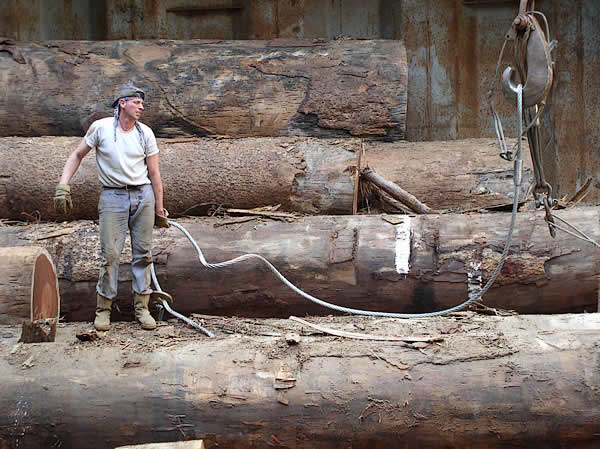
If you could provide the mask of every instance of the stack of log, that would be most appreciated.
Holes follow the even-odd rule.
[[[306,216],[284,221],[245,217],[177,218],[197,241],[208,261],[218,262],[248,253],[260,254],[269,260],[293,283],[311,295],[342,306],[371,310],[411,313],[429,312],[454,306],[477,294],[489,279],[500,259],[510,221],[510,213],[463,215],[452,214],[408,216],[404,215]],[[544,216],[532,212],[519,213],[508,258],[499,277],[484,298],[487,306],[515,310],[521,313],[554,313],[595,312],[597,307],[598,279],[597,248],[565,233],[558,233],[556,239],[550,238]],[[288,288],[260,263],[249,260],[224,269],[208,270],[200,265],[196,252],[186,237],[174,228],[156,232],[153,251],[155,268],[162,288],[174,295],[176,310],[185,314],[194,313],[265,317],[312,314],[322,315],[333,312],[307,300]],[[93,315],[99,259],[98,225],[86,220],[67,224],[38,224],[33,226],[1,228],[4,240],[14,245],[44,244],[56,262],[62,300],[61,313],[69,321],[90,320]],[[598,208],[586,207],[556,212],[557,216],[567,220],[596,240],[600,238]],[[121,314],[114,312],[115,319],[132,319],[129,268],[131,253],[127,242],[121,260],[124,267],[117,300]]]
[[[96,207],[99,191],[94,159],[87,157],[72,182],[74,210],[66,223],[56,223],[51,199],[65,161],[93,119],[112,114],[108,107],[120,85],[131,82],[147,91],[144,119],[158,134],[166,207],[198,242],[209,262],[218,262],[249,252],[267,257],[291,281],[313,296],[347,307],[392,312],[417,313],[446,309],[478,294],[499,262],[509,226],[513,191],[513,166],[499,158],[493,139],[442,142],[406,142],[407,63],[402,41],[333,41],[230,42],[200,41],[2,43],[0,58],[1,79],[0,172],[0,247],[21,257],[42,246],[55,264],[61,295],[60,314],[70,321],[92,320],[99,251]],[[201,356],[170,361],[168,351],[156,351],[155,395],[145,391],[146,373],[123,373],[110,356],[110,371],[131,381],[116,382],[91,368],[100,355],[92,352],[80,359],[90,387],[83,407],[65,409],[61,387],[51,394],[28,387],[24,404],[50,398],[49,407],[63,412],[47,425],[19,410],[0,423],[0,446],[25,441],[33,447],[63,443],[71,435],[101,435],[119,426],[130,416],[151,416],[110,435],[111,445],[132,443],[132,434],[147,442],[164,440],[159,431],[147,434],[164,413],[196,420],[196,438],[207,438],[210,447],[337,447],[332,440],[356,447],[396,447],[399,433],[415,446],[500,447],[503,439],[513,446],[544,442],[572,447],[588,443],[598,434],[599,410],[591,406],[599,375],[572,342],[581,336],[569,325],[567,361],[550,365],[537,359],[544,350],[560,358],[562,340],[519,353],[521,342],[561,328],[552,319],[541,328],[515,340],[501,360],[480,364],[466,351],[455,356],[476,374],[465,388],[463,374],[441,359],[445,371],[429,370],[417,360],[410,366],[374,355],[367,369],[344,362],[344,354],[360,358],[365,352],[344,342],[336,355],[325,357],[312,350],[313,361],[302,367],[302,353],[284,357],[286,363],[299,363],[293,377],[297,385],[288,416],[272,408],[271,394],[237,394],[242,382],[228,371],[240,368],[231,359],[257,362],[242,370],[246,392],[263,391],[263,374],[271,368],[258,348],[280,340],[262,340],[246,354],[238,353],[241,341],[223,340],[211,364],[212,346],[193,347]],[[531,314],[595,312],[598,306],[598,249],[563,232],[551,239],[542,214],[526,207],[518,216],[506,264],[485,300],[487,306]],[[219,270],[203,270],[191,245],[175,228],[155,231],[153,254],[160,285],[174,296],[178,312],[263,317],[333,313],[287,289],[263,266],[250,262]],[[595,240],[600,240],[598,207],[560,210],[556,213]],[[549,377],[574,379],[556,386],[547,379],[504,401],[513,376],[544,369]],[[3,323],[23,322],[32,312],[8,287],[0,291]],[[131,255],[126,244],[115,319],[131,319],[129,264]],[[9,380],[0,399],[3,409],[10,410],[15,391],[25,391],[10,365],[0,364],[0,373]],[[0,286],[12,286],[20,263],[1,256],[11,269],[0,269]],[[417,389],[405,388],[405,403],[384,393],[398,389],[411,375],[422,382]],[[323,374],[345,388],[339,403],[336,388],[328,399],[320,379]],[[512,363],[510,371],[491,390],[487,373],[497,373]],[[392,377],[369,377],[371,367],[392,366]],[[82,376],[66,369],[63,377],[54,373],[55,384]],[[296,430],[276,433],[282,417]],[[355,379],[339,377],[356,368],[365,372]],[[525,419],[537,422],[532,433],[519,424]],[[587,414],[563,412],[574,403]],[[489,392],[479,398],[473,391],[474,383]],[[456,410],[455,403],[471,403],[472,409]],[[308,402],[299,400],[300,395],[321,395]],[[519,196],[526,201],[528,186],[525,182]],[[349,421],[344,406],[360,420]],[[526,159],[524,180],[532,174]],[[448,437],[436,434],[448,424]],[[109,392],[105,402],[91,400]],[[344,429],[356,439],[340,437]],[[586,333],[585,350],[593,347]],[[441,374],[445,382],[428,381]],[[97,448],[109,444],[91,439]],[[11,222],[29,220],[29,226]]]
[[[401,41],[339,41],[329,42],[302,41],[234,42],[69,42],[5,44],[10,54],[2,59],[4,101],[23,112],[29,120],[0,120],[0,135],[21,137],[0,137],[0,217],[13,220],[57,220],[52,207],[54,187],[66,159],[80,138],[92,117],[111,114],[104,106],[113,100],[115,87],[130,81],[148,91],[144,120],[166,139],[159,139],[162,174],[166,188],[165,203],[173,218],[229,212],[289,221],[272,223],[241,218],[225,223],[189,223],[192,232],[213,260],[245,252],[259,252],[271,258],[302,287],[310,285],[315,296],[377,310],[421,312],[458,303],[487,281],[501,252],[509,221],[508,211],[482,216],[478,211],[496,208],[509,210],[513,200],[512,165],[498,157],[493,139],[444,142],[404,142],[407,88],[406,54]],[[597,310],[593,249],[565,234],[550,240],[541,216],[530,210],[519,219],[508,263],[497,285],[485,299],[525,313],[579,312]],[[200,270],[189,244],[173,229],[155,249],[156,266],[184,312],[267,315],[328,313],[281,287],[271,276],[253,276],[258,267],[240,267],[216,274]],[[97,244],[93,223],[74,232],[40,240],[56,259],[67,319],[89,319],[93,301],[76,300],[82,292],[93,298]],[[71,183],[75,208],[69,219],[96,220],[99,189],[94,159],[88,157]],[[592,236],[598,236],[598,221],[595,209],[564,212]],[[406,215],[427,214],[423,218],[397,217],[387,220],[353,214],[356,210]],[[27,244],[27,239],[19,239],[7,228],[7,247]],[[223,291],[224,284],[215,280],[225,276],[240,287]],[[527,182],[523,184],[519,197],[526,198]],[[524,180],[532,174],[526,159]],[[320,216],[296,219],[294,213]]]

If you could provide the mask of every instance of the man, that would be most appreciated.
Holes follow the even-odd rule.
[[[94,325],[97,330],[105,331],[110,329],[110,313],[113,300],[117,293],[119,262],[128,228],[131,236],[132,254],[131,265],[135,315],[143,329],[155,329],[157,324],[148,311],[148,304],[150,300],[152,231],[154,223],[160,227],[169,227],[166,211],[163,207],[163,186],[159,170],[158,149],[152,129],[138,121],[144,109],[144,91],[133,86],[126,86],[120,90],[118,97],[113,103],[114,116],[95,121],[90,127],[76,150],[68,157],[56,191],[54,202],[57,213],[66,214],[72,209],[69,183],[86,155],[95,147],[98,173],[102,188],[98,206],[99,216],[99,229],[102,259],[97,287],[97,305]]]

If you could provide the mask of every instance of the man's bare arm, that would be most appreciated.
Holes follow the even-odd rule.
[[[76,150],[69,156],[65,164],[62,175],[60,179],[59,184],[69,184],[72,178],[78,169],[84,157],[89,153],[92,148],[88,146],[84,138],[83,137]]]
[[[148,170],[148,175],[151,182],[154,193],[155,199],[155,210],[156,214],[160,215],[164,215],[163,206],[163,186],[161,177],[159,169],[158,152],[157,154],[150,156],[146,158],[146,162]]]

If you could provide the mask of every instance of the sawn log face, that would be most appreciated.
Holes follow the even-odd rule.
[[[477,294],[495,269],[502,252],[510,221],[510,213],[491,213],[474,215],[306,217],[290,223],[257,221],[214,227],[219,219],[188,219],[180,221],[197,241],[209,262],[220,262],[248,252],[265,256],[293,283],[310,294],[326,301],[353,308],[393,312],[430,312],[454,306]],[[561,232],[554,239],[550,238],[542,212],[519,213],[509,255],[501,274],[484,299],[487,306],[516,310],[522,313],[555,313],[597,310],[598,286],[598,260],[596,247]],[[207,269],[201,266],[189,241],[175,228],[155,231],[154,260],[162,288],[174,296],[174,309],[180,312],[264,317],[312,314],[326,315],[334,311],[308,301],[288,288],[258,261],[249,260],[223,269]],[[69,320],[90,320],[93,315],[95,286],[99,264],[97,226],[89,221],[70,224],[70,231],[55,238],[57,225],[40,225],[28,228],[4,228],[4,239],[13,245],[35,242],[46,247],[56,260],[62,299],[61,313]],[[577,208],[555,212],[596,240],[600,239],[598,208]],[[131,256],[128,242],[123,255],[118,303],[124,315],[115,315],[116,319],[131,318],[129,261]]]
[[[0,247],[0,324],[20,324],[25,320],[30,323],[45,319],[58,319],[60,311],[60,302],[56,270],[51,261],[51,257],[45,249],[39,246],[18,246],[16,247]]]
[[[325,326],[400,336],[442,336],[440,344],[409,345],[398,342],[356,341],[312,334],[291,320],[241,322],[232,336],[218,330],[236,322],[216,317],[207,323],[219,336],[210,340],[184,325],[167,325],[149,334],[131,323],[119,324],[98,341],[83,343],[75,340],[76,329],[87,329],[87,325],[65,324],[59,330],[58,343],[21,346],[0,344],[0,375],[3,380],[0,396],[0,446],[7,447],[82,449],[109,449],[126,444],[202,438],[208,448],[393,449],[424,447],[499,449],[522,447],[595,449],[600,428],[600,352],[598,348],[600,323],[598,313],[573,316],[465,317],[422,320],[381,320],[350,317],[322,320]],[[282,336],[290,330],[300,335],[298,345],[288,346]],[[268,329],[271,336],[260,335]]]
[[[157,135],[165,137],[187,135],[263,136],[306,135],[326,137],[337,136],[375,136],[401,140],[405,132],[407,74],[406,51],[402,42],[389,40],[289,41],[60,41],[11,44],[12,55],[19,53],[21,60],[8,55],[0,58],[0,70],[3,74],[0,83],[0,136],[82,135],[93,120],[111,113],[110,106],[120,86],[132,83],[146,91],[146,109],[142,121],[152,127]],[[14,120],[15,113],[26,120]]]

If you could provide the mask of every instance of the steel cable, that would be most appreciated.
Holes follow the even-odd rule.
[[[208,263],[205,258],[200,248],[189,232],[181,225],[172,221],[168,222],[178,229],[189,239],[196,251],[200,262],[205,268],[214,269],[226,267],[250,259],[257,259],[264,263],[286,286],[299,295],[321,306],[345,313],[359,315],[406,319],[413,318],[423,318],[440,316],[462,310],[474,302],[480,300],[493,284],[498,277],[508,255],[516,220],[519,198],[519,193],[521,181],[522,155],[520,139],[514,163],[515,170],[514,175],[514,199],[510,224],[503,252],[496,268],[488,281],[477,294],[458,305],[441,311],[422,313],[397,313],[372,311],[350,308],[330,303],[317,298],[305,292],[293,284],[278,271],[267,259],[257,254],[247,254],[219,263]],[[518,85],[517,90],[519,117],[519,136],[522,132],[522,86]]]
[[[372,311],[357,309],[341,306],[324,301],[305,292],[293,284],[284,276],[265,258],[257,254],[247,254],[225,261],[217,263],[209,263],[205,258],[200,247],[184,226],[169,220],[170,224],[181,231],[191,243],[195,249],[200,262],[205,267],[211,269],[217,269],[229,266],[250,259],[257,259],[264,263],[287,287],[304,298],[324,307],[341,312],[358,315],[405,319],[414,318],[424,318],[440,316],[459,311],[480,300],[493,284],[499,275],[506,259],[509,251],[515,226],[519,199],[519,194],[522,178],[522,151],[521,138],[517,143],[518,149],[514,159],[514,189],[511,219],[503,252],[496,268],[490,278],[477,294],[460,304],[450,308],[435,312],[419,313],[397,313]],[[204,328],[186,317],[172,310],[163,299],[163,305],[168,312],[197,328],[210,337],[215,336]],[[523,134],[522,108],[522,85],[516,87],[517,100],[519,136]],[[562,221],[577,231],[580,235],[571,232],[555,224],[553,226],[581,239],[600,247],[600,245],[574,226],[557,217]],[[153,265],[152,266],[152,278],[158,291],[162,291],[156,277]]]
[[[171,308],[166,300],[162,299],[161,301],[162,305],[167,311],[167,312],[180,319],[187,323],[193,327],[199,330],[207,336],[213,338],[215,335],[211,332],[192,320],[179,313],[175,311]],[[156,291],[163,292],[161,288],[155,272],[154,266],[153,262],[150,266],[151,268],[151,276],[153,281],[155,285]]]

